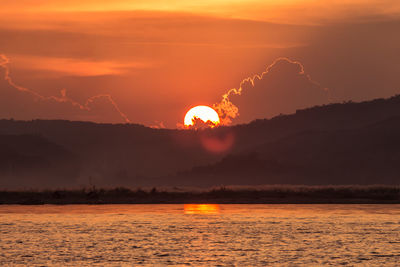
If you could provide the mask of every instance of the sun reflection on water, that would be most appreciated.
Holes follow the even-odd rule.
[[[184,204],[184,214],[217,214],[220,212],[220,208],[218,204]]]

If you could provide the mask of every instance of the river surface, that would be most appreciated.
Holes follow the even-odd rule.
[[[63,206],[45,205],[36,206],[0,205],[0,266],[135,266],[139,265],[158,266],[173,265],[220,266],[316,266],[327,265],[374,266],[400,266],[400,205],[67,205]]]

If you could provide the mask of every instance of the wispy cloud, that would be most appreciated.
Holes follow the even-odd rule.
[[[22,1],[8,0],[2,0],[2,11],[5,13],[23,13],[78,12],[130,11],[149,11],[168,12],[173,13],[182,12],[233,18],[248,19],[264,21],[275,21],[291,23],[316,23],[326,21],[336,21],[346,19],[356,19],[360,17],[373,16],[388,16],[400,14],[400,3],[396,0],[338,0],[326,1],[304,0],[282,0],[278,1],[252,0],[247,1],[239,0],[209,0],[195,1],[173,0],[137,0],[133,1],[127,0],[105,1],[107,0],[94,1],[90,0],[84,1],[72,0],[68,1],[58,0],[26,0]]]
[[[152,67],[152,64],[148,62],[123,62],[125,63],[109,61],[95,61],[83,60],[72,58],[43,57],[35,56],[19,56],[14,56],[12,63],[20,69],[24,69],[24,68],[42,71],[49,71],[58,73],[63,76],[67,75],[80,76],[88,76],[111,75],[119,75],[127,73],[133,69],[140,69]]]
[[[122,112],[117,104],[114,100],[111,95],[107,94],[102,94],[93,96],[87,99],[85,103],[80,103],[68,97],[66,89],[60,90],[60,96],[44,96],[30,89],[16,84],[13,80],[10,75],[10,70],[8,66],[10,60],[5,54],[0,54],[0,66],[4,71],[4,80],[13,88],[18,91],[25,93],[31,97],[33,101],[40,102],[65,103],[69,103],[71,108],[80,110],[88,112],[92,111],[92,107],[96,102],[100,100],[104,100],[111,104],[114,109],[119,115],[123,121],[129,123],[130,121],[126,114]],[[16,102],[15,105],[19,105]],[[1,99],[6,101],[6,99]]]
[[[271,101],[278,101],[283,106],[288,105],[288,101],[294,103],[290,97],[296,97],[299,87],[303,87],[305,85],[297,82],[297,81],[300,76],[301,82],[306,82],[305,86],[314,87],[318,89],[314,91],[308,91],[304,90],[299,93],[304,94],[303,98],[297,100],[306,102],[309,100],[314,98],[315,92],[319,97],[322,92],[322,98],[326,97],[326,101],[328,99],[327,88],[322,87],[319,83],[311,79],[310,75],[306,74],[304,70],[304,66],[298,61],[296,61],[283,57],[277,59],[267,67],[265,71],[260,74],[245,78],[240,82],[239,87],[228,90],[225,94],[222,95],[222,99],[220,102],[213,105],[214,109],[218,112],[221,119],[221,123],[226,125],[232,123],[232,121],[240,115],[239,107],[232,101],[232,97],[239,96],[246,92],[247,94],[244,98],[254,97],[256,94],[256,98],[249,101],[248,105],[254,107],[251,109],[257,109],[261,111],[265,111],[265,116],[263,118],[268,114],[268,109]],[[280,88],[279,83],[286,81],[278,79],[278,85],[273,76],[271,81],[269,76],[272,71],[281,72],[283,76],[282,79],[293,79],[293,84],[290,84],[289,92],[285,92]],[[297,102],[292,108],[297,108],[299,103]],[[247,107],[242,111],[246,112],[251,107]],[[274,90],[274,93],[267,92]],[[313,104],[321,104],[319,103],[310,103]],[[293,92],[293,96],[289,95]],[[240,102],[244,102],[242,98]]]

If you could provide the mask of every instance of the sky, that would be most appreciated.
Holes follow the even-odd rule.
[[[0,0],[0,118],[29,119],[61,119],[119,123],[131,122],[153,127],[177,128],[181,124],[187,110],[196,105],[210,105],[218,111],[224,124],[230,125],[294,112],[298,109],[335,102],[360,101],[400,94],[400,2],[396,0],[335,0],[331,1],[299,0],[240,1],[236,0],[171,1],[157,0],[136,1],[120,0],[112,1]]]

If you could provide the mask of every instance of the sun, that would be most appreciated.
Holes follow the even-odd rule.
[[[218,113],[212,108],[208,106],[203,105],[199,105],[192,108],[186,113],[184,120],[184,126],[186,127],[199,126],[199,125],[203,127],[214,127],[220,124],[220,119]]]

